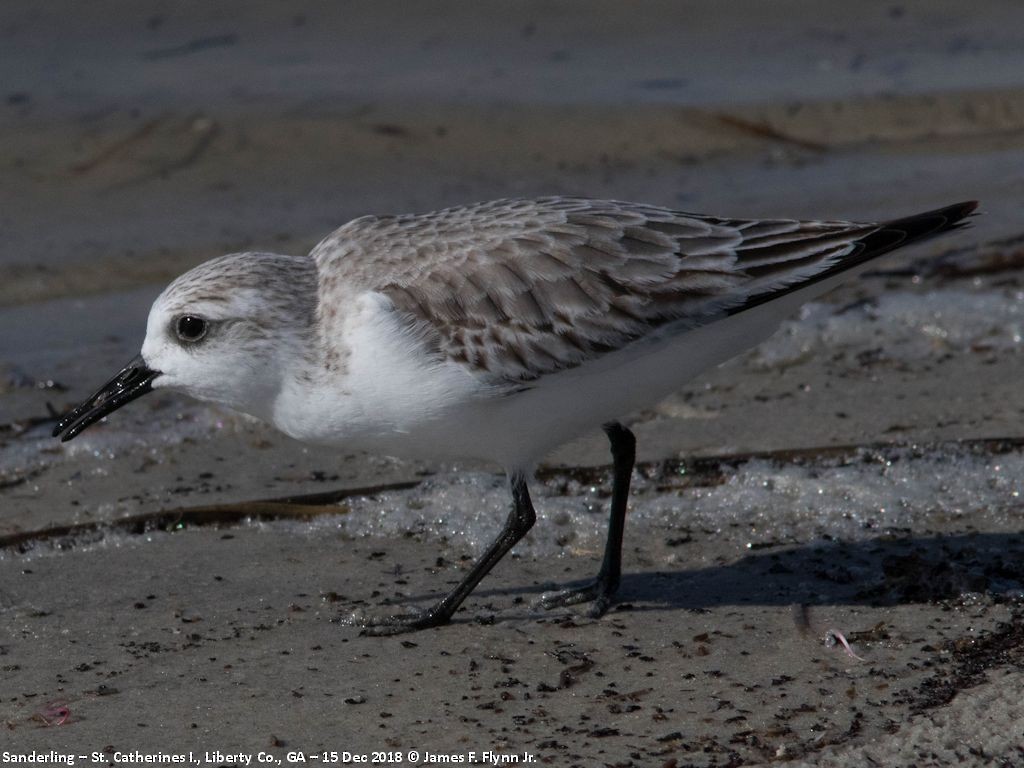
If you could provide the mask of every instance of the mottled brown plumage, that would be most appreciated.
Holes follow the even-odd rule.
[[[885,226],[841,221],[749,220],[697,215],[642,204],[575,198],[553,197],[530,200],[500,200],[425,214],[359,218],[336,230],[311,252],[321,273],[321,305],[339,300],[338,285],[346,292],[372,290],[385,294],[401,312],[420,325],[429,344],[446,359],[458,362],[493,384],[519,386],[548,374],[574,367],[650,335],[669,323],[676,331],[700,326],[731,313],[750,301],[814,277],[863,250],[863,240]]]

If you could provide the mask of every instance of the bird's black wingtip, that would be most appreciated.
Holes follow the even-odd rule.
[[[978,200],[968,200],[948,206],[942,210],[949,211],[955,220],[964,218],[976,212],[980,204]]]
[[[909,235],[918,237],[943,231],[952,228],[970,216],[975,215],[980,203],[976,199],[957,203],[940,208],[885,222],[882,225],[883,229],[903,229]]]
[[[970,200],[901,218],[887,221],[879,225],[879,229],[861,240],[864,248],[851,265],[872,259],[882,254],[915,241],[924,240],[936,235],[968,226],[967,218],[975,214],[980,202],[974,200]]]
[[[757,306],[773,299],[823,281],[905,245],[915,242],[923,241],[947,232],[970,226],[969,217],[977,214],[979,202],[975,200],[968,200],[921,213],[868,226],[878,227],[867,235],[853,242],[854,249],[828,268],[812,276],[781,289],[754,295],[740,306],[729,311],[733,314]]]
[[[971,200],[957,203],[940,210],[948,216],[948,227],[955,228],[968,225],[968,223],[962,220],[981,214],[978,210],[980,202],[976,200]]]

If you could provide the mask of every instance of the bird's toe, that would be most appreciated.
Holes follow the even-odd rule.
[[[603,579],[598,578],[579,587],[570,588],[543,594],[539,601],[539,606],[547,610],[566,607],[588,602],[592,603],[586,614],[595,619],[603,615],[611,604],[615,590],[613,586]]]
[[[444,624],[449,621],[449,617],[431,610],[413,611],[396,614],[378,615],[361,615],[354,617],[354,623],[362,627],[361,634],[371,636],[387,636],[417,631]]]

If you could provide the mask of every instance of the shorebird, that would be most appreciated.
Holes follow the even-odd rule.
[[[606,612],[620,583],[622,539],[635,452],[635,436],[619,419],[666,396],[700,373],[765,340],[798,306],[835,286],[883,253],[960,226],[978,205],[972,201],[882,223],[721,218],[626,202],[550,197],[489,202],[424,214],[357,218],[330,234],[306,256],[242,252],[210,260],[174,280],[151,306],[142,353],[58,423],[53,434],[66,441],[116,409],[154,389],[175,390],[255,416],[302,442],[433,460],[469,457],[494,461],[507,472],[513,505],[502,531],[454,588],[428,610],[363,620],[373,633],[391,633],[446,624],[467,596],[536,521],[527,485],[536,463],[555,447],[601,425],[611,445],[613,488],[604,558],[594,581],[542,597],[544,608],[589,602],[593,617]]]

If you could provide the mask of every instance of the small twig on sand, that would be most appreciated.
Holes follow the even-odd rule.
[[[828,151],[828,146],[822,143],[798,137],[785,133],[765,122],[755,122],[727,113],[719,113],[715,116],[721,123],[751,135],[761,138],[795,146],[804,149],[822,153]]]
[[[214,120],[203,117],[194,117],[189,120],[189,130],[197,135],[187,150],[180,157],[168,161],[150,170],[145,171],[123,181],[111,185],[105,188],[104,193],[129,187],[155,179],[163,179],[194,164],[205,154],[221,131],[220,125]]]
[[[286,498],[179,508],[135,515],[111,521],[57,526],[34,531],[21,531],[0,536],[0,549],[12,548],[24,550],[36,543],[47,541],[72,541],[80,536],[116,531],[132,534],[139,534],[153,530],[175,530],[182,527],[202,525],[217,526],[237,524],[247,520],[275,520],[280,519],[309,520],[320,516],[344,514],[347,510],[336,503],[348,497],[370,495],[392,490],[401,490],[415,487],[421,481],[406,481],[367,487],[344,489],[336,491],[292,496]]]
[[[112,143],[89,159],[71,167],[70,171],[76,175],[84,175],[112,158],[131,145],[148,137],[165,118],[159,117],[145,123],[127,136]]]

